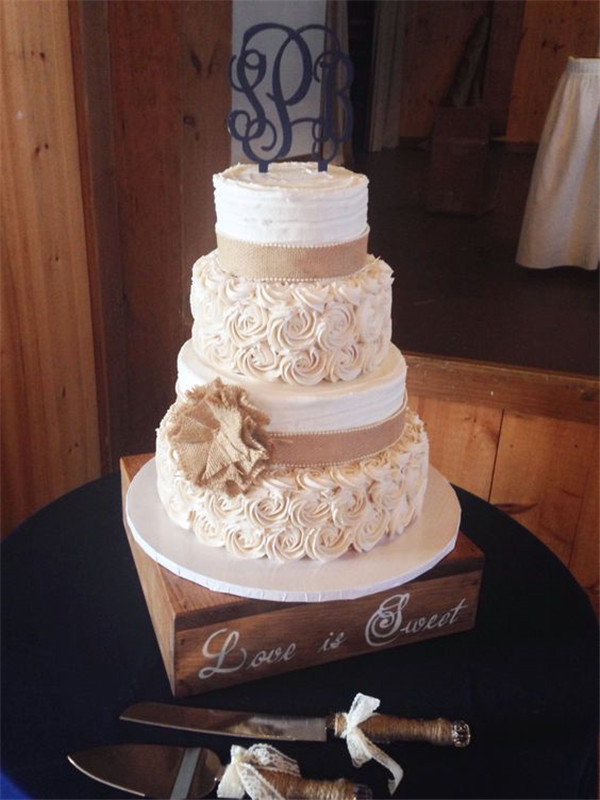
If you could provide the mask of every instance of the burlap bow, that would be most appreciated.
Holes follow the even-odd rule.
[[[268,437],[264,430],[269,421],[268,416],[251,405],[244,390],[239,386],[223,384],[219,378],[212,383],[190,390],[183,400],[177,400],[167,413],[166,422],[167,437],[177,456],[179,466],[185,478],[199,487],[222,491],[230,495],[245,493],[267,467],[271,459]]]

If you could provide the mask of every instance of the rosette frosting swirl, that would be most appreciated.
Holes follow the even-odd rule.
[[[192,333],[194,348],[211,366],[244,376],[299,385],[314,385],[322,381],[350,381],[379,367],[387,354],[391,338],[391,298],[392,270],[382,261],[370,256],[361,270],[346,278],[294,281],[266,282],[233,276],[219,266],[217,250],[194,264],[191,297],[191,305],[194,322]]]
[[[246,493],[227,496],[210,488],[197,486],[182,476],[176,451],[171,447],[164,420],[158,432],[156,461],[159,493],[171,518],[183,527],[191,528],[204,544],[224,548],[238,558],[267,558],[281,562],[304,557],[321,561],[334,559],[351,550],[359,552],[368,551],[388,537],[400,535],[420,511],[426,489],[428,468],[428,444],[423,424],[415,413],[408,410],[404,433],[399,440],[376,455],[334,466],[296,468],[270,464]]]

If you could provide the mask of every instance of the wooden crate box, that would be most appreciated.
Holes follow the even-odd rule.
[[[125,520],[125,526],[137,569],[173,694],[182,697],[309,666],[470,629],[474,627],[484,556],[465,536],[459,534],[455,549],[433,569],[416,579],[398,587],[357,599],[326,602],[326,613],[314,614],[314,603],[287,603],[252,599],[212,591],[177,576],[159,565],[136,544]],[[121,462],[123,498],[135,474],[151,455],[124,457]]]

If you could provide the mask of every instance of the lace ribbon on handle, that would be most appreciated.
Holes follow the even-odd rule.
[[[300,772],[298,763],[268,744],[258,743],[246,749],[238,745],[233,745],[231,749],[231,761],[226,768],[217,789],[217,796],[221,798],[243,798],[245,793],[253,800],[286,800],[267,780],[259,769],[269,769],[280,773],[284,773],[300,778]]]
[[[380,704],[379,699],[358,693],[354,699],[349,712],[340,714],[345,722],[345,729],[338,734],[345,740],[354,766],[359,767],[368,761],[372,759],[388,769],[393,777],[387,782],[390,794],[394,793],[403,777],[403,771],[399,764],[370,740],[358,726],[371,717],[376,711]]]

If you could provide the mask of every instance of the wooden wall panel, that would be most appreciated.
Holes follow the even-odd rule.
[[[215,247],[214,215],[211,176],[229,165],[230,147],[225,120],[231,104],[226,68],[231,52],[231,2],[130,2],[123,0],[71,1],[71,20],[90,278],[93,302],[101,434],[105,468],[116,468],[120,455],[153,448],[155,428],[174,398],[177,351],[190,332],[189,296],[193,261]]]
[[[436,110],[452,83],[467,41],[478,17],[491,14],[492,3],[485,0],[439,2],[435,0],[410,0],[406,4],[406,17],[402,67],[403,71],[401,97],[400,137],[413,138],[428,137],[432,131]]]
[[[549,105],[569,56],[582,57],[594,57],[598,55],[599,35],[599,4],[590,0],[527,0],[524,11],[522,37],[516,63],[507,132],[507,140],[517,142],[539,142]]]
[[[69,2],[81,177],[84,206],[88,267],[92,309],[102,465],[104,472],[116,469],[128,426],[127,366],[123,344],[125,340],[123,283],[120,247],[117,193],[115,174],[112,103],[110,73],[110,45],[108,35],[108,9],[106,0],[91,2]]]
[[[182,179],[180,54],[181,4],[166,2],[132,2],[108,3],[114,123],[114,141],[121,255],[123,274],[127,394],[130,400],[127,440],[123,448],[128,452],[152,449],[156,425],[173,399],[177,351],[184,339],[181,309],[184,301],[181,279],[182,239],[181,183]]]
[[[430,445],[430,461],[448,480],[479,496],[487,499],[490,494],[502,415],[500,410],[461,403],[440,401],[434,398],[412,396],[410,400],[411,407],[419,414],[426,424]]]
[[[570,422],[506,413],[504,417],[490,501],[506,510],[526,527],[534,531],[565,564],[569,564],[576,535],[593,456],[598,449],[593,445],[598,428],[577,422]]]
[[[410,403],[426,423],[430,441],[430,462],[452,482],[497,505],[543,540],[570,569],[599,613],[598,583],[599,514],[598,378],[569,375],[406,353],[408,368],[408,387]]]
[[[72,75],[68,9],[66,2],[7,2],[0,4],[2,39],[2,208],[2,528],[5,533],[35,509],[60,494],[99,475],[100,465],[92,329]]]
[[[400,137],[425,138],[431,135],[436,110],[452,81],[469,35],[477,18],[483,14],[491,17],[490,39],[487,53],[483,101],[490,111],[493,136],[504,135],[509,142],[538,143],[550,101],[569,56],[594,57],[598,55],[599,29],[599,4],[591,0],[496,0],[489,3],[479,2],[405,0],[406,20],[403,44]]]
[[[508,2],[502,1],[493,3],[489,44],[486,57],[483,93],[483,103],[490,113],[490,133],[493,137],[506,135],[507,128],[515,64],[522,32],[522,23],[525,0],[512,0]]]
[[[181,281],[185,301],[183,311],[187,331],[191,329],[191,312],[187,300],[190,288],[192,265],[201,255],[209,253],[216,247],[215,225],[216,221],[211,176],[230,165],[231,144],[226,121],[231,108],[231,92],[227,77],[231,50],[232,4],[221,0],[199,3],[192,0],[182,5],[182,45],[181,49],[183,105],[182,114],[183,126],[182,156],[184,167],[182,177],[182,226],[183,236]]]
[[[231,2],[144,2],[116,0],[107,4],[110,95],[114,160],[110,166],[111,153],[104,153],[104,170],[100,159],[93,164],[92,201],[99,209],[109,196],[102,182],[108,164],[113,171],[116,201],[120,267],[108,252],[98,255],[99,276],[113,273],[113,287],[121,285],[122,329],[121,348],[125,369],[108,374],[117,397],[109,396],[112,422],[124,415],[120,442],[113,434],[112,457],[153,449],[156,426],[174,399],[177,352],[190,333],[189,296],[193,261],[214,248],[214,211],[211,176],[229,164],[229,138],[225,124],[231,101],[226,68],[231,52]],[[84,59],[98,50],[92,24],[82,28]],[[95,16],[97,29],[102,13],[83,10],[83,23]],[[104,332],[112,330],[108,305],[104,312]],[[86,63],[88,74],[103,59]]]
[[[580,583],[594,599],[595,607],[599,607],[599,534],[599,522],[600,486],[599,461],[598,428],[594,431],[589,431],[594,443],[594,453],[592,457],[586,486],[585,486],[581,512],[578,522],[569,564],[571,570]]]
[[[13,167],[4,174],[2,236],[3,525],[5,529],[70,488],[116,466],[119,455],[153,448],[156,426],[174,397],[177,351],[189,333],[189,296],[192,261],[215,245],[211,176],[229,163],[229,139],[225,126],[230,97],[225,67],[230,55],[231,2],[189,2],[58,2],[3,3],[3,161]]]
[[[599,417],[599,379],[586,376],[501,365],[456,358],[448,359],[419,354],[405,354],[408,367],[408,390],[413,394],[476,405],[513,410],[525,414],[586,422],[598,425]]]

